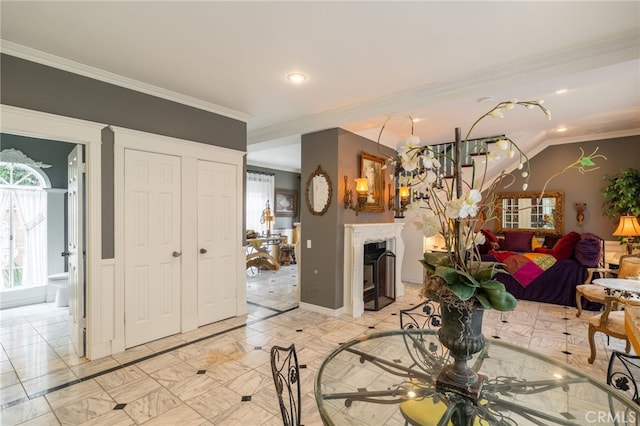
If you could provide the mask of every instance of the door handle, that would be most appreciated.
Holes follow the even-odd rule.
[[[207,253],[207,249],[203,248],[202,248],[199,250],[201,254],[205,254]]]
[[[174,251],[172,254],[172,256],[178,258],[176,257],[180,257],[182,253],[178,251]]]
[[[71,253],[68,251],[63,251],[62,253],[61,251],[61,255],[62,257],[66,257],[70,256]]]

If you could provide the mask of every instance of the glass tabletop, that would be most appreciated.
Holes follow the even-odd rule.
[[[467,417],[470,425],[569,425],[606,424],[637,425],[640,420],[640,408],[620,392],[570,366],[537,353],[498,340],[488,339],[485,348],[469,360],[469,365],[485,378],[482,385],[479,398],[475,399],[437,388],[435,379],[443,366],[450,363],[448,352],[439,342],[436,330],[411,330],[391,331],[366,335],[341,345],[325,359],[316,376],[315,395],[321,417],[327,425],[364,425],[445,424],[461,410]]]

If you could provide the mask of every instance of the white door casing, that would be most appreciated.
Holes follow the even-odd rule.
[[[85,356],[85,291],[84,268],[84,214],[83,210],[84,180],[84,170],[83,149],[82,145],[77,145],[68,156],[68,192],[67,197],[68,211],[67,215],[68,221],[68,230],[67,234],[68,242],[66,254],[68,266],[69,296],[69,334],[77,356]]]
[[[5,133],[38,138],[44,141],[60,141],[84,145],[86,169],[85,176],[85,252],[86,312],[86,357],[91,360],[110,354],[109,349],[111,336],[109,332],[113,327],[109,323],[105,328],[105,318],[109,318],[109,313],[112,307],[111,301],[99,293],[106,287],[102,285],[100,249],[102,245],[101,220],[101,132],[105,125],[103,124],[20,108],[2,104],[0,108],[0,130]]]
[[[129,347],[181,332],[180,296],[181,292],[181,241],[180,220],[181,172],[180,157],[134,150],[125,150],[125,212],[124,231],[126,236],[124,257],[125,267],[125,346]]]
[[[237,166],[207,161],[199,160],[197,182],[198,212],[197,227],[198,249],[198,326],[203,325],[231,317],[236,315],[236,307],[237,295],[235,287],[228,284],[234,282],[236,274],[235,249],[237,238],[235,231],[238,222],[236,202],[239,192],[237,186]]]

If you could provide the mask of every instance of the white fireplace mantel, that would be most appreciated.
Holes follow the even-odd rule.
[[[404,295],[404,288],[401,281],[401,272],[404,249],[404,245],[401,234],[404,223],[372,223],[370,224],[345,224],[344,249],[345,258],[344,263],[343,285],[344,289],[343,301],[344,305],[344,312],[351,314],[354,318],[358,318],[364,313],[363,286],[364,245],[369,243],[386,241],[386,248],[395,254],[395,277],[395,296],[400,297]]]

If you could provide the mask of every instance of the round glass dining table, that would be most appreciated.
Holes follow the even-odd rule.
[[[340,345],[324,360],[316,376],[315,389],[316,402],[323,422],[328,425],[440,425],[455,424],[484,425],[576,425],[601,424],[637,425],[640,420],[640,407],[623,394],[604,383],[604,378],[597,380],[566,364],[535,352],[494,339],[488,339],[485,347],[467,362],[470,367],[484,377],[478,397],[473,397],[444,389],[436,385],[436,378],[443,367],[451,362],[448,352],[438,340],[437,331],[412,329],[368,334]]]

